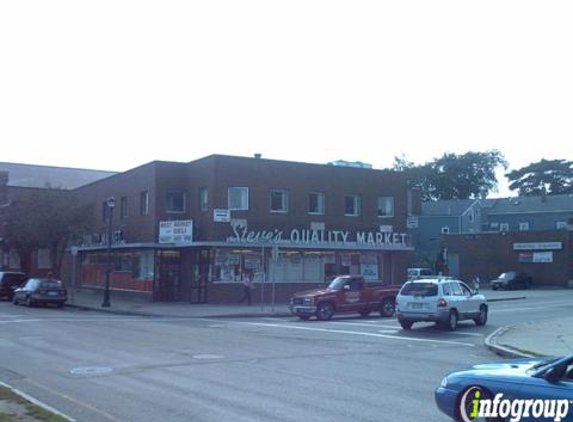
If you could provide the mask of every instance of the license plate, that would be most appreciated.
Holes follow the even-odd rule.
[[[414,309],[423,309],[423,304],[421,303],[411,303],[411,308]]]
[[[58,296],[59,294],[60,293],[53,291],[48,292],[48,295],[51,296]]]

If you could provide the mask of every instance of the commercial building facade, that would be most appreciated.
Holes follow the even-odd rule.
[[[93,234],[74,250],[79,285],[85,288],[103,289],[108,255],[106,234],[109,223],[109,210],[105,204],[109,196],[116,199],[112,220],[112,290],[138,294],[156,301],[184,301],[194,303],[222,303],[238,301],[242,292],[241,279],[248,275],[255,283],[254,297],[259,301],[283,301],[295,291],[320,285],[337,274],[362,274],[367,280],[398,284],[404,282],[410,246],[406,230],[408,210],[407,182],[404,175],[392,171],[310,164],[262,159],[215,155],[188,163],[154,162],[75,189],[80,201],[96,201],[98,224]]]

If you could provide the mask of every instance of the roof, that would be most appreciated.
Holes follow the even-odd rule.
[[[565,195],[548,195],[544,197],[540,196],[505,198],[497,199],[495,204],[488,212],[488,214],[515,214],[549,212],[573,212],[573,194],[567,194]]]
[[[448,200],[432,201],[422,202],[421,206],[422,210],[421,216],[461,216],[477,199],[465,199],[463,200]]]
[[[67,189],[73,189],[84,185],[116,174],[116,172],[97,170],[59,167],[13,163],[0,162],[0,171],[8,171],[8,182],[7,186],[14,187],[41,188],[49,187]]]

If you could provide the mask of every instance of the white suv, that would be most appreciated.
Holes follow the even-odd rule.
[[[463,282],[448,278],[435,278],[410,281],[403,285],[396,299],[396,315],[403,329],[409,330],[414,322],[425,321],[436,322],[452,332],[457,328],[458,321],[471,319],[479,326],[485,325],[487,321],[488,309],[486,297],[473,290]]]

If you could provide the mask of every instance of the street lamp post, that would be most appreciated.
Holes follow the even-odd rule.
[[[110,307],[110,286],[111,264],[111,258],[112,236],[112,228],[113,212],[115,205],[115,197],[110,197],[107,199],[108,215],[107,245],[106,273],[105,285],[104,296],[103,301],[101,307]]]

